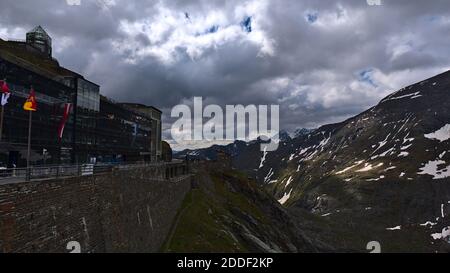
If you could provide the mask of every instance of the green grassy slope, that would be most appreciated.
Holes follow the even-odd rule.
[[[319,250],[312,245],[322,245],[313,243],[302,234],[285,210],[255,183],[242,174],[231,170],[223,171],[204,169],[199,172],[195,179],[199,187],[189,193],[179,213],[178,218],[174,225],[173,230],[162,250],[164,252],[174,252],[179,253],[192,252],[196,253],[213,252],[225,253],[260,252],[313,252]]]

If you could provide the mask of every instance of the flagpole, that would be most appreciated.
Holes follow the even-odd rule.
[[[0,120],[0,142],[2,141],[3,129],[4,112],[4,107],[3,102],[4,94],[3,92],[2,97],[1,109]],[[3,81],[3,84],[6,84],[6,77]],[[9,92],[8,88],[6,88],[8,92]],[[1,91],[5,92],[4,90]],[[3,87],[2,88],[3,90]]]
[[[31,135],[32,117],[32,112],[34,111],[29,111],[29,124],[28,141],[27,159],[27,180],[30,180],[30,162],[31,144]]]
[[[2,104],[1,108],[0,121],[0,142],[2,141],[3,127],[4,111],[4,107]]]

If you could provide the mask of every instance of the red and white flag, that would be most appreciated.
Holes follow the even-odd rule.
[[[6,82],[6,80],[2,80],[4,81],[0,81],[0,88],[2,93],[1,102],[1,106],[5,106],[8,102],[9,97],[10,99],[10,94],[11,96],[10,90]]]
[[[66,103],[68,104],[65,104],[63,117],[59,126],[58,131],[58,135],[59,139],[61,139],[63,138],[63,134],[64,132],[65,126],[69,118],[72,107],[72,104],[70,103]]]

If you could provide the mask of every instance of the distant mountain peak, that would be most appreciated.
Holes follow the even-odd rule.
[[[296,130],[295,130],[293,134],[292,133],[291,138],[296,138],[310,134],[313,130],[314,129],[300,128]]]

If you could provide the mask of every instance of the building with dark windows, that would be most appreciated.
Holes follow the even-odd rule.
[[[28,112],[21,109],[32,85],[35,89],[39,111],[33,113],[31,147],[32,145],[31,161],[33,165],[52,164],[116,162],[137,162],[161,160],[162,153],[161,134],[161,112],[154,107],[138,104],[118,103],[101,95],[99,85],[88,80],[81,75],[61,66],[52,56],[52,40],[43,28],[39,26],[28,33],[25,41],[5,41],[0,38],[0,79],[6,79],[11,91],[9,102],[4,108],[3,134],[0,143],[0,167],[25,167],[28,135]],[[58,136],[58,128],[64,115],[65,106],[69,103],[73,105],[61,140]]]
[[[151,142],[150,146],[152,158],[152,161],[157,161],[161,160],[162,156],[162,122],[161,120],[162,116],[162,112],[158,109],[152,106],[147,106],[142,104],[128,103],[122,103],[121,105],[128,109],[145,116],[148,120],[149,118],[152,122],[151,127]]]

